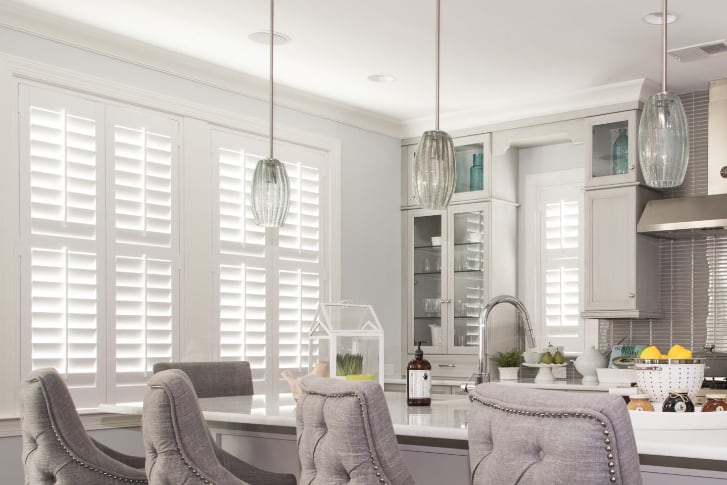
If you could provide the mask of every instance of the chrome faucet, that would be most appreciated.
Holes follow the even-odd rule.
[[[475,386],[484,382],[489,382],[490,377],[488,370],[488,361],[486,336],[489,322],[489,317],[490,313],[494,307],[501,303],[508,303],[514,306],[520,314],[525,322],[527,343],[531,348],[535,347],[535,343],[532,326],[528,313],[524,305],[518,298],[508,295],[500,295],[491,299],[485,306],[479,318],[479,336],[478,340],[479,348],[479,359],[478,370],[473,374]],[[461,386],[463,391],[468,392],[472,387],[468,382]]]

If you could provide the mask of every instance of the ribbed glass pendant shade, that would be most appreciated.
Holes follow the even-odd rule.
[[[645,182],[648,186],[661,189],[675,187],[682,184],[687,170],[689,151],[689,143],[687,127],[687,117],[679,97],[672,93],[664,92],[651,96],[646,103],[640,122],[638,138],[639,144],[640,165]]]
[[[416,196],[422,208],[442,210],[446,208],[452,196],[455,185],[455,153],[453,141],[450,135],[445,132],[437,130],[430,130],[423,133],[416,153],[414,171]]]
[[[259,160],[255,169],[252,182],[251,199],[252,214],[257,225],[268,227],[282,227],[285,223],[290,202],[289,191],[289,179],[283,164],[279,160],[272,158]]]

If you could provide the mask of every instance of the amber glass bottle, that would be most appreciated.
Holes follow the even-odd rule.
[[[407,368],[407,402],[409,406],[429,406],[431,403],[431,364],[423,358],[423,352],[421,349],[421,341],[419,341],[415,353],[415,358],[408,363]]]

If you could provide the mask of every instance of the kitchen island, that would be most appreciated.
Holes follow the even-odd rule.
[[[428,407],[410,407],[406,405],[406,393],[386,391],[385,395],[401,450],[413,474],[421,484],[436,483],[467,484],[469,475],[467,445],[467,412],[469,401],[466,395],[433,395],[432,405]],[[290,394],[271,396],[258,395],[199,399],[203,412],[217,440],[225,449],[259,466],[298,474],[297,453],[295,437],[295,403]],[[659,429],[661,416],[638,416],[632,412],[632,420],[645,483],[671,484],[670,476],[678,483],[727,483],[727,413],[720,417],[714,417],[717,429],[685,429],[690,423],[682,420],[681,429]],[[141,403],[102,404],[101,410],[108,413],[129,414],[141,414]],[[691,422],[696,422],[698,416],[691,416]]]

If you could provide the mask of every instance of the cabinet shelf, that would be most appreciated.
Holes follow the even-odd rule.
[[[466,270],[455,270],[454,272],[455,274],[466,273],[482,273],[482,269],[468,269]]]
[[[414,249],[417,250],[421,249],[428,250],[439,250],[441,249],[441,245],[421,245],[419,246],[415,246]]]
[[[439,276],[441,275],[441,271],[437,271],[435,272],[416,272],[415,271],[414,276]]]
[[[482,242],[481,241],[478,241],[474,242],[458,242],[454,243],[454,246],[457,247],[463,246],[478,245],[482,246]]]
[[[414,319],[417,320],[438,320],[442,317],[439,315],[435,315],[437,316],[415,316]]]

